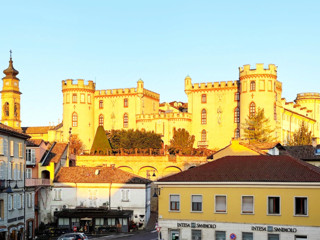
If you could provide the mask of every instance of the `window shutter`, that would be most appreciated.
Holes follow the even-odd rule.
[[[6,178],[11,179],[12,173],[12,164],[10,161],[8,164],[8,177]]]
[[[192,201],[195,202],[202,202],[202,196],[198,195],[194,195],[193,197],[192,195]]]
[[[5,162],[1,162],[0,165],[0,179],[5,179]]]
[[[31,163],[35,163],[35,149],[31,149]]]
[[[31,207],[34,207],[34,193],[31,193],[31,201],[32,199],[31,203]]]
[[[226,211],[226,197],[224,196],[216,196],[216,211],[218,212],[222,212]]]
[[[171,195],[170,198],[172,202],[179,202],[179,195]]]
[[[22,208],[24,208],[24,196],[26,195],[22,194],[21,193],[22,199]]]
[[[3,141],[4,155],[7,156],[8,154],[8,140],[7,139],[3,139]]]
[[[2,136],[0,139],[0,154],[3,155],[4,153],[4,142]]]
[[[253,197],[243,197],[242,208],[244,213],[245,212],[253,212]]]

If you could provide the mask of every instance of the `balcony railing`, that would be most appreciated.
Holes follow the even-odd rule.
[[[198,141],[198,148],[206,148],[208,146],[208,142],[206,141]]]
[[[34,161],[26,161],[26,165],[36,165],[36,162]]]
[[[42,186],[50,186],[51,184],[50,179],[49,179],[33,178],[31,179],[25,179],[25,186],[27,187]]]

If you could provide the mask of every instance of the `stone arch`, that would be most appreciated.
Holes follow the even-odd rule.
[[[158,178],[158,171],[155,167],[151,166],[144,166],[140,168],[138,174],[139,176],[152,180],[154,180]]]
[[[134,171],[131,167],[127,166],[120,166],[117,168],[127,172],[132,173],[134,173]]]
[[[167,167],[163,170],[162,175],[163,177],[172,175],[178,173],[182,172],[182,171],[179,167],[173,166],[169,166]]]

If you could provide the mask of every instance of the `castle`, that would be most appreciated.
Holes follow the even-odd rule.
[[[229,144],[232,139],[241,139],[243,135],[242,125],[247,117],[255,113],[258,108],[263,108],[266,116],[270,119],[271,127],[275,129],[274,136],[279,142],[286,144],[294,132],[298,130],[302,122],[307,125],[315,137],[319,140],[320,132],[319,126],[320,118],[320,93],[299,93],[294,102],[287,102],[282,96],[282,83],[277,80],[277,66],[270,64],[267,69],[261,64],[256,64],[256,68],[252,69],[249,64],[239,68],[239,80],[224,82],[192,83],[192,79],[188,75],[185,79],[185,92],[188,98],[188,103],[186,104],[176,102],[160,104],[160,95],[144,88],[144,83],[140,78],[136,88],[97,90],[94,81],[75,80],[69,79],[62,81],[63,104],[63,122],[55,127],[48,127],[41,132],[39,127],[25,128],[25,132],[35,138],[42,138],[49,141],[69,141],[70,133],[78,135],[84,144],[87,150],[90,149],[98,126],[103,126],[105,130],[120,129],[137,129],[156,132],[162,136],[164,144],[168,145],[173,136],[173,129],[183,128],[196,137],[194,147],[214,149],[221,148]],[[19,80],[16,76],[19,72],[13,68],[12,60],[10,56],[9,67],[4,72],[2,95],[2,118],[0,122],[20,130],[20,99]]]

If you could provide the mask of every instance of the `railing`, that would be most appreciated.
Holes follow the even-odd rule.
[[[35,165],[37,163],[34,161],[26,161],[26,165]]]
[[[198,147],[207,147],[208,146],[208,142],[206,141],[198,141]]]
[[[51,184],[50,179],[49,179],[33,178],[31,179],[25,179],[25,185],[26,187],[39,186],[50,186]]]

